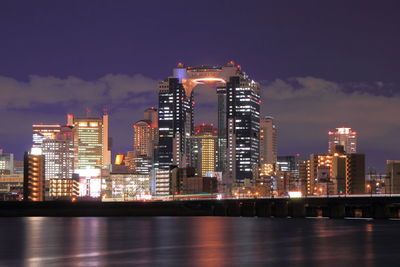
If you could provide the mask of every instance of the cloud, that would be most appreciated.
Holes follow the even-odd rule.
[[[339,83],[313,77],[293,77],[295,78],[279,79],[263,83],[261,90],[263,100],[262,107],[262,115],[271,115],[275,118],[278,129],[279,154],[310,153],[322,153],[327,151],[327,130],[342,126],[350,126],[359,133],[359,151],[367,153],[371,164],[383,164],[385,159],[395,157],[400,158],[399,152],[400,142],[398,135],[400,131],[400,124],[398,116],[400,112],[400,96],[396,94],[397,88],[395,84],[385,83],[379,81],[374,83],[360,82]],[[0,146],[20,152],[27,149],[30,143],[31,124],[39,122],[50,123],[63,123],[67,112],[81,115],[86,107],[91,107],[94,111],[101,112],[104,107],[110,109],[110,135],[114,137],[114,149],[119,152],[130,149],[132,145],[132,123],[142,118],[144,109],[157,104],[157,81],[138,74],[133,76],[118,74],[109,74],[96,80],[90,81],[71,76],[66,78],[31,76],[25,83],[8,77],[0,76],[0,90],[1,94],[0,113]],[[217,111],[215,87],[199,86],[195,91],[196,110],[195,118],[196,122],[216,122]]]
[[[296,152],[296,149],[308,152],[326,152],[327,146],[327,130],[343,126],[351,127],[358,132],[359,140],[359,151],[368,153],[371,158],[377,158],[377,152],[382,162],[390,155],[399,155],[400,141],[398,134],[400,127],[398,114],[400,114],[400,95],[382,93],[383,83],[360,83],[342,84],[311,77],[300,77],[283,80],[277,79],[261,89],[264,101],[262,107],[263,113],[274,116],[279,129],[279,140],[280,146],[286,152]],[[386,151],[388,155],[384,155],[381,151]]]
[[[28,82],[21,82],[11,78],[0,76],[0,87],[2,95],[2,100],[0,104],[0,108],[17,109],[24,108],[29,109],[36,105],[51,105],[55,103],[62,105],[69,105],[73,102],[83,106],[88,106],[109,105],[142,103],[147,93],[153,94],[157,81],[145,77],[139,74],[133,76],[109,74],[95,81],[87,81],[71,76],[65,79],[62,79],[50,76],[51,77],[30,76]]]

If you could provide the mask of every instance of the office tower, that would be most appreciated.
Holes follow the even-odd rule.
[[[73,126],[74,142],[74,172],[78,174],[80,178],[79,187],[79,196],[100,197],[101,187],[101,180],[104,172],[102,170],[108,169],[109,171],[111,164],[111,152],[109,149],[108,122],[108,113],[100,117],[91,117],[75,118],[72,114],[68,114],[67,119],[69,125]]]
[[[329,131],[328,133],[329,137],[328,148],[328,153],[332,154],[336,145],[340,145],[344,147],[344,151],[349,154],[350,153],[356,153],[357,151],[357,133],[350,128],[344,127],[340,127],[342,128],[336,128],[336,131]]]
[[[253,171],[257,166],[259,159],[259,109],[260,103],[259,84],[251,80],[245,73],[241,71],[240,66],[235,66],[234,62],[230,62],[225,66],[220,67],[212,66],[186,67],[181,63],[174,69],[173,76],[159,84],[159,135],[158,158],[159,168],[167,168],[172,165],[182,168],[188,166],[192,161],[191,147],[188,136],[193,136],[193,91],[198,84],[208,84],[215,85],[218,96],[218,118],[219,122],[218,129],[227,129],[221,131],[218,150],[220,156],[218,160],[218,170],[223,171],[225,183],[243,184],[245,180],[253,181]],[[223,147],[226,142],[226,154]],[[225,137],[221,135],[225,133]]]
[[[74,145],[75,169],[79,170],[109,168],[111,161],[111,151],[109,151],[108,122],[108,114],[105,114],[101,117],[93,117],[77,118],[68,113],[68,123],[72,122],[74,137]]]
[[[43,155],[32,154],[25,152],[24,157],[24,201],[44,201],[45,197],[45,163]]]
[[[55,139],[55,137],[61,130],[61,125],[59,124],[33,124],[32,127],[32,147],[33,153],[37,153],[35,152],[36,150],[38,154],[42,148],[42,146],[43,140],[48,139]]]
[[[386,178],[385,187],[386,193],[393,194],[400,194],[400,160],[387,160],[386,163]]]
[[[137,121],[133,126],[134,134],[134,139],[133,146],[134,150],[133,161],[133,168],[136,173],[149,174],[154,162],[154,150],[158,141],[158,114],[157,110],[153,107],[145,110],[144,113],[144,120]]]
[[[195,126],[194,131],[194,136],[187,137],[191,141],[192,153],[192,161],[191,166],[195,168],[196,174],[202,177],[208,176],[216,171],[217,163],[217,150],[218,146],[217,139],[217,130],[215,129],[213,124],[207,124],[203,123]]]
[[[0,149],[0,175],[6,175],[14,173],[14,155],[11,153],[3,153],[3,151],[4,150]]]
[[[277,131],[272,117],[267,116],[260,119],[260,163],[266,163],[275,164],[277,161]]]
[[[172,165],[183,167],[187,165],[186,154],[188,150],[188,146],[186,142],[186,136],[191,136],[193,132],[192,125],[192,113],[193,109],[192,102],[192,94],[186,95],[184,86],[180,83],[178,78],[169,78],[159,84],[159,137],[158,156],[159,168],[168,168]]]
[[[363,194],[366,192],[365,183],[365,155],[357,153],[346,154],[346,190],[348,194]]]
[[[218,142],[217,161],[217,165],[216,167],[218,172],[224,172],[226,168],[227,158],[226,159],[227,151],[227,124],[226,126],[227,110],[226,87],[222,86],[217,88],[218,114]]]
[[[258,165],[259,161],[260,121],[260,103],[259,84],[251,80],[246,75],[242,74],[241,75],[230,78],[226,85],[227,89],[227,142],[228,146],[227,157],[227,165],[228,175],[234,182],[238,186],[244,184],[246,179],[253,181],[253,168]]]
[[[74,150],[73,135],[72,128],[68,126],[60,126],[56,133],[51,136],[45,137],[42,141],[41,148],[42,154],[45,158],[45,174],[46,180],[55,179],[72,179],[74,168]]]

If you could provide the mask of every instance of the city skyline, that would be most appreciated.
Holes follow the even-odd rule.
[[[122,153],[130,148],[131,124],[141,119],[140,114],[145,108],[157,105],[157,83],[169,74],[169,70],[179,62],[191,65],[218,64],[234,60],[260,82],[263,102],[261,106],[262,114],[274,116],[279,133],[278,155],[322,153],[326,152],[326,131],[344,125],[355,129],[359,134],[358,146],[360,152],[367,154],[367,166],[384,171],[385,160],[398,158],[400,142],[397,137],[399,127],[393,115],[399,112],[398,60],[399,56],[396,27],[398,20],[393,1],[377,4],[340,1],[331,4],[289,3],[270,4],[254,2],[242,10],[238,2],[224,2],[213,4],[213,10],[206,10],[205,6],[198,6],[187,12],[180,12],[182,18],[178,28],[174,28],[175,22],[166,18],[166,13],[158,10],[143,17],[139,11],[150,11],[152,4],[120,2],[116,5],[89,6],[85,3],[73,4],[62,3],[57,6],[45,1],[41,8],[32,3],[26,3],[23,8],[15,1],[1,4],[3,43],[0,50],[0,86],[3,98],[0,108],[0,123],[10,125],[0,129],[0,147],[6,151],[15,153],[17,159],[22,159],[23,153],[30,144],[29,130],[32,123],[60,123],[67,112],[82,115],[87,107],[100,115],[105,107],[110,111],[110,135],[114,140],[114,153]],[[260,41],[252,47],[245,37],[226,46],[219,40],[234,31],[227,22],[220,20],[221,15],[232,13],[242,11],[242,20],[237,21],[239,29],[246,29],[246,36],[256,37]],[[196,99],[197,115],[196,122],[216,123],[218,118],[209,115],[215,114],[217,99],[213,92],[211,97],[204,91]],[[163,40],[178,37],[181,32],[185,33],[185,41],[191,45],[161,45]],[[178,1],[167,5],[159,2],[160,10],[182,10],[183,3]],[[156,28],[161,30],[162,36],[148,34]],[[285,21],[279,17],[283,11],[287,12]],[[103,30],[110,37],[104,42]],[[208,18],[200,22],[206,12]],[[361,8],[363,12],[353,12]],[[300,33],[306,38],[298,38]],[[144,25],[143,31],[138,25]]]

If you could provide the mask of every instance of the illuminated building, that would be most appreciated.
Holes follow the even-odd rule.
[[[400,194],[400,160],[387,160],[386,165],[386,181],[385,185],[386,189],[386,193],[395,194]]]
[[[72,179],[74,168],[74,152],[73,133],[71,127],[67,126],[60,126],[59,131],[50,136],[45,137],[42,141],[41,147],[40,148],[45,158],[45,174],[46,180],[55,179]]]
[[[11,153],[3,153],[3,150],[0,149],[0,175],[5,175],[14,173],[14,155]]]
[[[336,128],[336,131],[329,131],[328,133],[329,137],[328,148],[328,153],[333,153],[334,149],[336,145],[340,145],[344,147],[344,151],[349,154],[352,153],[356,153],[357,151],[357,133],[350,128],[342,127],[340,128]]]
[[[101,196],[101,180],[107,169],[109,173],[111,165],[111,153],[109,144],[108,129],[108,116],[106,113],[101,117],[93,117],[77,118],[70,114],[68,114],[68,125],[73,125],[74,141],[74,164],[75,168],[74,173],[78,174],[80,178],[79,185],[79,196],[85,196],[97,198]]]
[[[79,177],[75,177],[77,178],[67,179],[50,179],[49,182],[49,197],[53,199],[71,199],[78,196],[79,194]]]
[[[43,155],[30,154],[25,151],[24,158],[24,201],[44,201],[45,197],[45,163]]]
[[[361,194],[365,192],[365,155],[356,153],[346,154],[343,149],[343,146],[337,145],[333,154],[310,154],[310,170],[308,174],[307,185],[307,194],[321,195],[330,194]]]
[[[224,179],[226,183],[232,183],[243,184],[245,179],[253,181],[253,171],[259,160],[259,109],[260,103],[259,84],[253,81],[241,70],[240,66],[235,66],[234,62],[229,62],[226,66],[218,67],[212,66],[186,67],[180,62],[173,72],[173,76],[159,83],[159,135],[158,158],[159,168],[167,169],[171,165],[183,168],[192,164],[191,142],[187,136],[193,136],[193,89],[199,84],[211,84],[216,86],[218,97],[218,128],[220,132],[218,143],[218,160],[217,169],[224,172]]]
[[[277,161],[277,131],[272,117],[268,116],[260,118],[260,163],[268,163],[275,164]]]
[[[74,140],[75,169],[81,170],[82,169],[94,169],[109,168],[111,161],[111,152],[109,149],[108,126],[108,115],[106,114],[98,118],[91,117],[83,118],[77,118],[70,114],[68,114],[68,124],[73,126]]]
[[[61,132],[61,125],[59,124],[33,124],[32,127],[32,149],[34,150],[43,148],[42,147],[43,140],[48,139],[54,139],[57,134]]]
[[[150,196],[150,176],[147,174],[137,174],[115,173],[111,173],[109,177],[104,180],[105,184],[105,196],[104,200],[116,201],[145,199]]]
[[[0,200],[7,201],[18,201],[22,199],[23,193],[23,188],[24,178],[23,174],[3,174],[5,175],[0,175]]]
[[[156,108],[149,108],[145,110],[144,115],[145,119],[137,122],[133,125],[134,135],[134,141],[133,145],[134,151],[133,162],[134,172],[139,173],[145,174],[149,174],[153,164],[154,158],[154,152],[155,146],[158,142],[158,114]]]
[[[191,140],[192,154],[192,165],[196,170],[196,174],[202,177],[207,177],[208,173],[212,173],[216,171],[217,159],[217,132],[213,125],[214,124],[208,124],[202,123],[202,124],[195,126],[195,135],[187,138]]]

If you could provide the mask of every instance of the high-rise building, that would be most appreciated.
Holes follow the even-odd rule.
[[[14,155],[11,153],[3,153],[3,151],[4,150],[0,149],[0,175],[6,175],[14,173]]]
[[[386,178],[385,187],[386,193],[393,194],[400,194],[400,160],[387,160],[386,165]]]
[[[277,161],[277,131],[272,117],[268,116],[260,118],[260,163],[264,163],[275,164]]]
[[[101,117],[91,117],[77,118],[70,114],[68,114],[68,124],[73,126],[74,140],[75,169],[78,170],[96,169],[109,168],[111,161],[111,151],[109,150],[108,123],[108,114],[105,114]]]
[[[185,67],[180,62],[174,70],[173,76],[159,84],[159,135],[158,158],[159,168],[167,168],[172,165],[181,168],[188,166],[192,163],[191,143],[188,137],[193,135],[193,89],[199,84],[215,84],[218,97],[218,128],[220,132],[218,143],[218,160],[217,169],[224,172],[225,183],[243,184],[245,180],[253,181],[253,171],[257,169],[259,158],[259,141],[260,119],[259,109],[260,105],[259,84],[252,80],[241,70],[240,66],[235,66],[234,62],[229,62],[226,66],[218,67],[213,66]]]
[[[248,78],[247,75],[241,74],[241,75],[230,78],[226,85],[227,89],[227,152],[227,168],[228,174],[237,186],[244,184],[246,179],[253,181],[253,169],[259,164],[260,134],[260,103],[259,84]]]
[[[101,180],[107,171],[109,172],[111,165],[111,153],[109,144],[110,140],[108,133],[108,114],[98,117],[89,116],[81,118],[75,118],[72,114],[68,114],[67,119],[69,125],[73,126],[74,144],[74,173],[79,174],[79,196],[100,198],[101,188]]]
[[[217,150],[218,146],[217,139],[217,130],[215,129],[213,124],[207,124],[203,123],[195,126],[194,132],[195,134],[189,138],[191,142],[192,151],[191,155],[192,161],[191,165],[196,169],[196,175],[204,177],[211,173],[215,172],[217,167]]]
[[[35,150],[37,151],[42,149],[42,146],[43,140],[48,139],[55,139],[55,137],[61,130],[61,125],[59,124],[33,124],[32,127],[32,149],[36,154]]]
[[[50,179],[49,182],[49,197],[52,199],[72,199],[78,196],[79,194],[79,178],[80,177],[76,176],[75,177],[68,179],[60,178],[62,179]]]
[[[45,174],[46,180],[55,179],[72,179],[74,168],[73,164],[74,162],[74,150],[73,135],[72,128],[68,126],[60,126],[60,131],[51,136],[47,137],[42,140],[41,149],[43,154],[45,158]]]
[[[344,151],[349,154],[350,153],[356,153],[357,151],[357,133],[350,128],[344,127],[340,127],[342,128],[336,128],[336,131],[329,131],[328,134],[329,138],[328,147],[328,153],[332,154],[334,150],[336,145],[340,145],[344,147]]]
[[[45,163],[43,155],[31,154],[26,152],[24,155],[24,201],[45,201]]]

